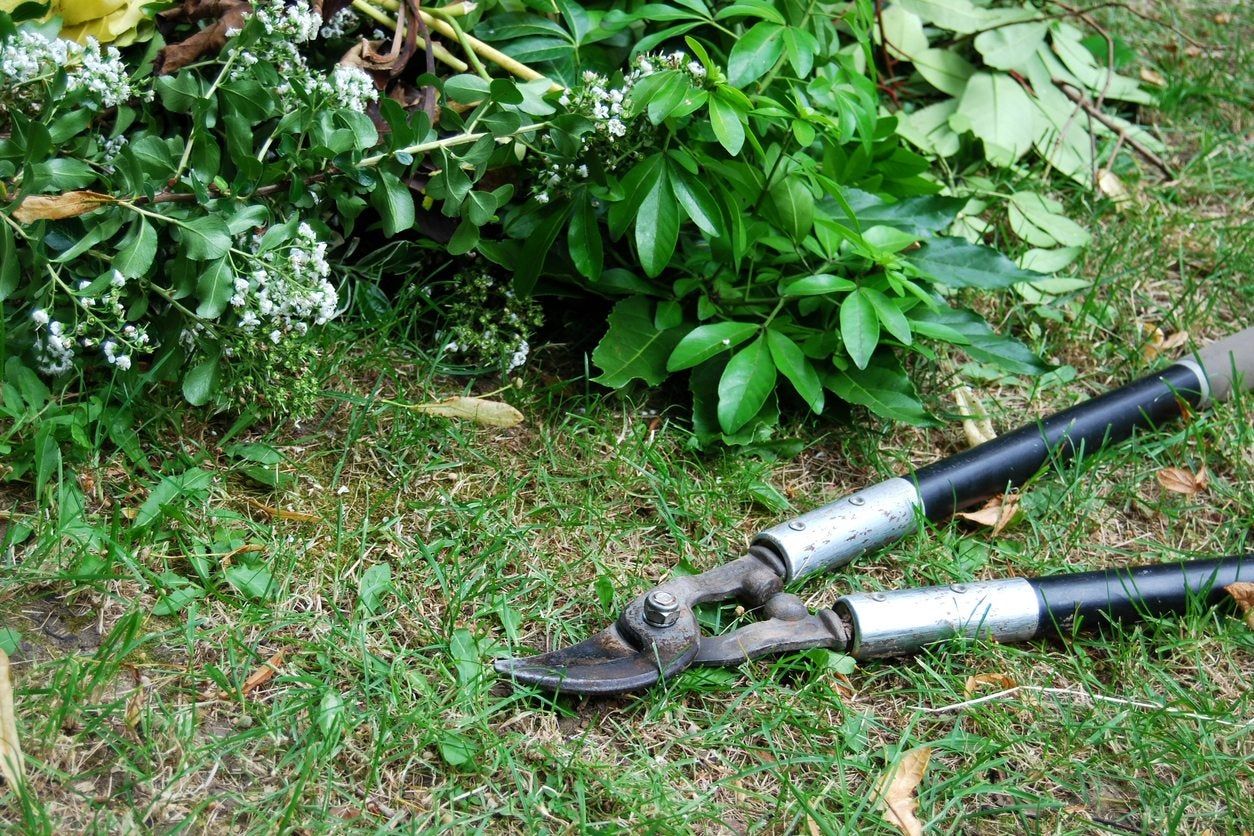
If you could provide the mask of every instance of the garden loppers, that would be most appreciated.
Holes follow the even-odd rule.
[[[1023,484],[1046,464],[1060,463],[1128,438],[1138,428],[1153,427],[1254,385],[1254,328],[1247,328],[1157,372],[958,454],[869,487],[756,535],[746,555],[703,573],[669,580],[629,603],[615,624],[575,646],[528,658],[497,660],[496,670],[519,684],[567,693],[601,695],[638,690],[675,675],[694,664],[730,665],[762,655],[813,647],[833,647],[863,658],[906,652],[929,642],[960,634],[1008,640],[1030,638],[1102,614],[1115,618],[1180,611],[1189,595],[1219,589],[1254,572],[1252,558],[1233,558],[1028,580],[999,580],[924,589],[845,596],[833,609],[810,614],[797,596],[782,591],[784,586],[837,567],[918,529],[923,519],[935,521]],[[723,636],[702,637],[694,608],[700,604],[734,600],[764,618]]]

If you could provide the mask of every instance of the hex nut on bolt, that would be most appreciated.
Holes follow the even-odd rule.
[[[662,628],[673,626],[679,619],[679,603],[676,597],[671,593],[662,591],[656,591],[649,594],[644,601],[643,612],[643,619],[652,626]]]

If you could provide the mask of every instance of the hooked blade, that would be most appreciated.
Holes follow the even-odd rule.
[[[516,682],[548,691],[600,696],[613,695],[646,688],[686,668],[699,648],[695,631],[690,641],[682,644],[650,642],[645,650],[627,641],[617,623],[598,634],[573,646],[537,656],[513,659],[498,659],[494,664],[496,671]]]

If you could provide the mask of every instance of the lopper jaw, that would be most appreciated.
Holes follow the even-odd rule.
[[[768,654],[812,647],[846,648],[848,640],[844,624],[830,611],[810,615],[797,597],[782,592],[784,567],[770,551],[756,547],[741,558],[704,573],[669,580],[631,602],[613,626],[573,646],[533,657],[497,660],[495,669],[515,683],[554,692],[601,696],[640,690],[674,676],[693,665],[733,665]],[[766,620],[755,622],[723,636],[702,637],[694,611],[698,604],[734,600],[766,615]]]

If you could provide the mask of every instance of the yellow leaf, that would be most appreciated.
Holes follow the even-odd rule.
[[[1254,630],[1254,583],[1248,582],[1237,582],[1224,587],[1225,591],[1235,600],[1244,615],[1244,619],[1247,626]]]
[[[1148,341],[1142,346],[1141,351],[1143,358],[1148,361],[1152,361],[1160,354],[1165,341],[1165,335],[1161,328],[1151,323],[1142,323],[1142,330]]]
[[[1018,684],[1011,676],[1001,673],[984,673],[968,676],[964,688],[964,697],[969,698],[983,685],[991,685],[1001,690],[1015,688]]]
[[[67,2],[63,0],[53,4],[59,12],[65,26],[73,26],[86,22],[103,18],[114,13],[128,4],[128,0],[71,0]]]
[[[1182,468],[1168,467],[1161,470],[1156,474],[1158,482],[1165,490],[1190,496],[1194,496],[1204,490],[1210,482],[1205,466],[1196,473]]]
[[[0,648],[0,773],[4,778],[7,786],[19,792],[24,782],[24,760],[17,732],[13,690],[8,655]]]
[[[471,397],[453,397],[437,402],[413,405],[411,408],[421,413],[450,418],[467,419],[489,426],[506,428],[518,425],[524,420],[522,413],[507,403]]]
[[[1153,69],[1142,67],[1139,72],[1140,77],[1143,82],[1160,87],[1167,87],[1167,80],[1159,73]]]
[[[52,195],[33,195],[26,197],[12,213],[12,217],[24,225],[40,220],[57,220],[80,216],[103,206],[115,203],[116,199],[110,196],[90,191],[73,191]]]
[[[932,752],[932,747],[923,746],[907,751],[895,765],[886,770],[877,783],[874,795],[877,805],[886,821],[895,826],[906,836],[922,836],[923,828],[915,813],[917,802],[915,792],[927,768]]]

